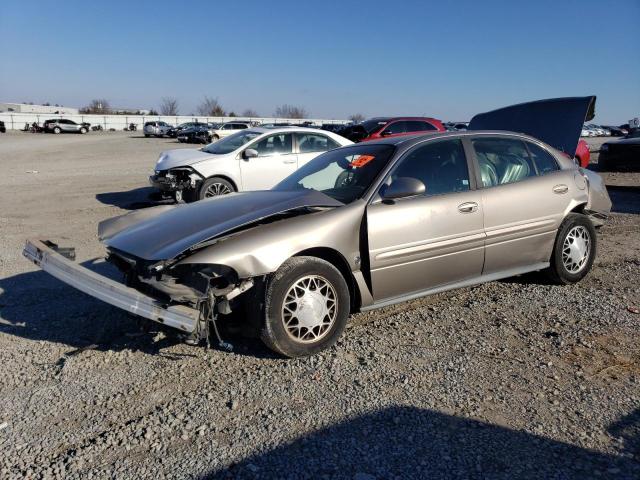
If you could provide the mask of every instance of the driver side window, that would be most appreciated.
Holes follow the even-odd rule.
[[[459,139],[430,142],[411,151],[403,158],[391,174],[386,183],[389,184],[398,178],[403,177],[415,178],[421,181],[426,187],[425,195],[429,196],[466,191],[470,189],[468,166],[462,143]]]
[[[249,148],[255,149],[258,153],[259,158],[260,157],[276,155],[283,155],[292,153],[292,134],[288,133],[283,133],[269,136],[257,142]]]

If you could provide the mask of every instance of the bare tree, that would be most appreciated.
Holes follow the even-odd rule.
[[[110,104],[108,100],[104,99],[93,99],[88,106],[81,108],[79,113],[90,114],[109,114],[111,110]]]
[[[361,123],[365,119],[364,115],[360,114],[361,113],[357,113],[349,116],[349,120],[356,124]]]
[[[247,109],[243,111],[242,116],[245,117],[251,118],[254,117],[259,117],[259,115],[255,110],[251,109]]]
[[[223,108],[219,102],[217,98],[213,98],[205,96],[203,101],[201,103],[197,108],[197,114],[205,116],[225,116],[225,112]]]
[[[163,97],[160,106],[160,111],[162,115],[173,116],[178,115],[178,102],[176,98],[172,97]]]
[[[278,107],[277,106],[274,116],[278,118],[285,118],[300,119],[307,118],[309,114],[304,107],[284,104]]]

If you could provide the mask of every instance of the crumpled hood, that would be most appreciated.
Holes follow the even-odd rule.
[[[99,237],[106,246],[146,260],[158,261],[172,259],[191,247],[237,228],[286,211],[306,207],[338,207],[344,204],[324,194],[313,190],[289,191],[268,191],[244,192],[209,198],[190,204],[180,204],[172,206],[162,206],[137,211],[129,214],[104,221],[99,224]]]
[[[163,151],[160,155],[155,167],[155,170],[166,170],[172,168],[184,166],[189,166],[204,160],[211,159],[223,156],[210,154],[197,149],[173,149],[171,150]]]

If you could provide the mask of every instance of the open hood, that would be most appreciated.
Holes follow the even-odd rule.
[[[222,235],[233,230],[281,213],[306,207],[338,207],[344,204],[320,192],[312,190],[290,191],[268,191],[244,192],[215,197],[189,204],[156,207],[139,211],[104,221],[99,224],[99,236],[105,245],[142,259],[156,261],[172,259],[195,245]]]
[[[468,130],[502,130],[522,133],[532,136],[573,157],[575,153],[584,122],[592,119],[595,115],[595,95],[585,97],[572,97],[549,99],[519,104],[476,115],[472,118]]]

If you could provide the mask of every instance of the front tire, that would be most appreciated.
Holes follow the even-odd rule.
[[[87,129],[83,127],[79,130],[80,134],[83,134],[87,133]]]
[[[203,182],[200,188],[199,192],[198,199],[202,200],[203,199],[217,196],[229,194],[235,192],[234,186],[227,180],[223,178],[219,177],[211,177]]]
[[[350,296],[347,284],[339,270],[327,261],[314,257],[301,256],[288,259],[267,283],[264,321],[261,333],[261,339],[267,346],[276,352],[288,357],[299,357],[315,354],[334,345],[344,330],[350,311]]]
[[[596,257],[597,243],[596,231],[590,219],[582,214],[570,213],[561,224],[556,238],[549,268],[545,272],[553,282],[564,285],[578,282],[588,274]]]

